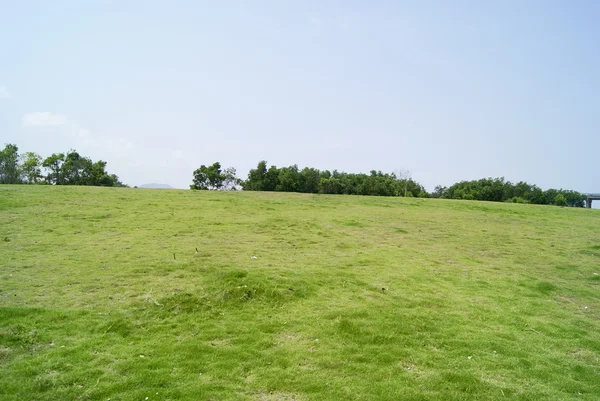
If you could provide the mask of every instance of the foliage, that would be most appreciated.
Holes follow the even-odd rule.
[[[432,194],[431,192],[431,197],[434,198],[441,198],[445,197],[448,192],[448,188],[440,185],[439,185],[434,188]]]
[[[584,207],[585,205],[586,195],[580,193],[576,191],[570,190],[559,190],[558,192],[564,196],[566,201],[566,205],[572,207]]]
[[[18,147],[13,144],[6,144],[4,149],[0,153],[0,184],[18,184],[22,182],[19,161]]]
[[[513,196],[513,197],[507,200],[507,202],[516,203],[525,204],[529,203],[527,200],[517,196]]]
[[[400,178],[393,174],[385,174],[380,171],[371,171],[369,175],[363,174],[356,174],[333,171],[322,171],[307,166],[300,171],[297,165],[279,168],[272,166],[267,169],[267,161],[260,161],[255,169],[250,170],[248,177],[242,184],[244,190],[253,191],[266,191],[335,194],[369,195],[382,196],[393,196],[428,197],[425,188],[408,177]]]
[[[560,193],[556,195],[554,203],[555,205],[563,207],[567,205],[567,201],[565,197],[562,193]]]
[[[233,190],[237,189],[241,182],[236,176],[236,172],[235,168],[228,168],[223,171],[219,162],[216,162],[209,166],[201,165],[198,169],[193,172],[193,183],[190,187],[190,189],[201,190]]]
[[[237,190],[241,186],[242,180],[237,177],[237,173],[235,168],[231,167],[225,169],[223,173],[223,180],[221,190]]]
[[[9,184],[18,184],[22,183],[35,184],[41,183],[61,185],[81,185],[126,187],[115,174],[110,174],[105,170],[106,162],[102,161],[93,162],[90,158],[82,156],[74,150],[65,153],[55,153],[44,159],[36,153],[28,151],[19,156],[17,145],[7,144],[0,154],[0,183]],[[44,176],[42,169],[46,172]]]
[[[93,162],[90,158],[82,156],[75,150],[71,150],[67,153],[55,153],[44,159],[39,155],[33,152],[29,152],[19,155],[17,145],[7,144],[4,150],[0,152],[0,183],[9,184],[17,184],[21,183],[36,184],[41,183],[61,185],[78,185],[126,187],[115,174],[109,174],[106,170],[106,161]],[[42,171],[42,167],[46,172],[45,176]]]
[[[501,178],[484,178],[479,180],[467,181],[462,181],[447,188],[439,186],[434,190],[434,197],[438,197],[450,199],[478,200],[485,201],[525,203],[555,205],[557,199],[565,199],[565,205],[575,207],[584,207],[585,195],[571,190],[563,190],[549,189],[545,191],[534,185],[521,181],[515,184],[505,180],[502,176]],[[559,194],[563,197],[556,198]]]
[[[107,163],[104,161],[100,160],[91,164],[89,173],[87,179],[87,185],[103,186],[122,187],[127,186],[122,183],[116,175],[107,173],[105,168]]]
[[[21,157],[21,167],[22,175],[27,183],[34,184],[38,183],[43,177],[41,169],[42,160],[41,156],[36,153],[32,152],[25,152]]]
[[[0,399],[5,400],[211,400],[308,401],[351,400],[547,400],[552,401],[597,400],[599,392],[600,307],[598,269],[600,262],[600,214],[597,210],[411,198],[318,196],[301,194],[209,191],[200,196],[192,191],[176,191],[92,188],[79,186],[28,186],[0,185],[0,254],[3,260],[0,299]]]
[[[65,160],[65,155],[62,153],[55,153],[43,160],[42,166],[49,171],[46,177],[46,181],[51,184],[60,185],[64,183],[62,172],[62,165]]]
[[[418,197],[423,198],[437,198],[537,204],[556,204],[557,194],[563,194],[567,206],[584,207],[585,195],[575,191],[550,189],[545,191],[534,185],[521,181],[514,184],[502,178],[485,178],[478,180],[460,182],[448,187],[438,185],[430,195],[424,187],[412,179],[409,171],[389,174],[374,170],[367,174],[357,174],[326,170],[322,171],[308,166],[300,170],[297,165],[286,167],[269,166],[265,160],[258,163],[256,168],[250,170],[247,179],[235,181],[246,191],[266,191],[335,194]],[[220,181],[216,179],[217,186],[210,184],[210,167],[202,166],[194,172],[195,179],[191,188],[202,189],[219,189]],[[214,163],[212,177],[219,177],[220,169],[215,169]]]
[[[278,177],[279,173],[277,168],[274,166],[267,170],[267,161],[260,161],[258,164],[256,169],[251,169],[248,175],[248,179],[242,183],[243,190],[256,191],[275,191],[278,181]]]

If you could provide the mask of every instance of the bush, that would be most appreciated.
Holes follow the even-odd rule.
[[[529,201],[520,197],[515,196],[507,200],[507,202],[516,203],[524,204],[528,204],[529,202]]]
[[[563,194],[559,194],[555,197],[554,201],[555,205],[563,207],[567,205],[567,202],[565,197]]]

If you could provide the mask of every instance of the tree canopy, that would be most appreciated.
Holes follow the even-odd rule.
[[[228,168],[223,171],[219,162],[216,162],[209,166],[202,165],[193,172],[193,182],[189,189],[200,190],[235,190],[242,183],[236,176],[236,172],[235,168]]]
[[[389,173],[373,170],[368,174],[321,170],[310,167],[299,168],[296,164],[285,167],[269,166],[263,159],[248,174],[246,181],[236,177],[236,169],[232,167],[223,169],[219,161],[209,165],[202,165],[193,172],[193,181],[189,188],[197,190],[229,190],[264,191],[382,196],[430,197],[435,198],[540,204],[577,207],[584,207],[586,195],[573,190],[553,189],[543,190],[537,186],[523,181],[512,183],[501,177],[458,182],[448,187],[439,185],[429,194],[421,184],[411,178],[410,172]],[[111,174],[106,171],[107,162],[102,160],[94,161],[74,150],[63,153],[53,153],[45,159],[33,152],[20,153],[16,144],[6,144],[0,152],[0,184],[40,184],[63,185],[106,186],[120,187],[125,186],[115,174]]]
[[[477,180],[457,182],[448,188],[437,186],[431,196],[452,199],[479,200],[484,201],[507,202],[540,204],[557,205],[563,205],[574,207],[583,207],[585,202],[585,195],[576,191],[559,189],[549,189],[544,191],[537,186],[521,181],[514,184],[502,178],[484,178]]]
[[[0,153],[0,183],[5,184],[17,184],[22,182],[21,172],[19,164],[19,160],[18,147],[13,144],[6,144],[5,148]]]
[[[26,152],[19,156],[17,145],[11,144],[6,144],[4,149],[0,153],[0,183],[7,184],[37,184],[41,183],[59,185],[113,186],[125,186],[115,174],[109,174],[106,170],[106,162],[101,160],[95,162],[73,150],[66,153],[54,153],[44,159],[39,155],[33,152]]]
[[[542,204],[578,207],[584,207],[585,195],[576,191],[559,189],[549,189],[544,191],[537,186],[521,181],[514,184],[501,177],[458,182],[449,187],[439,185],[429,194],[421,184],[412,179],[409,171],[398,173],[384,173],[373,169],[369,174],[321,170],[310,167],[299,168],[296,164],[286,167],[268,166],[268,162],[261,160],[255,168],[250,170],[246,180],[235,179],[235,169],[227,169],[231,174],[222,174],[219,162],[207,167],[203,165],[195,171],[193,189],[232,189],[222,185],[223,177],[228,176],[229,180],[247,191],[265,191],[359,195],[424,197],[469,200]]]
[[[393,173],[389,174],[373,170],[369,175],[361,173],[358,174],[324,170],[322,171],[315,168],[307,167],[300,170],[297,165],[278,168],[274,166],[267,168],[267,161],[260,161],[255,169],[250,170],[248,177],[242,184],[243,190],[256,191],[267,191],[336,194],[369,195],[382,196],[399,196],[426,197],[427,193],[423,186],[409,178],[400,178]]]

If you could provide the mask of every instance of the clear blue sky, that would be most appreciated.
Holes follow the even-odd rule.
[[[430,191],[436,184],[449,185],[460,180],[502,176],[511,181],[525,180],[540,186],[600,192],[600,2],[596,1],[196,1],[0,1],[0,142],[16,143],[22,151],[36,151],[44,156],[73,148],[90,157],[108,161],[108,169],[130,185],[158,182],[184,188],[190,184],[193,169],[217,161],[237,168],[242,177],[262,158],[278,166],[294,164],[355,172],[407,170]]]

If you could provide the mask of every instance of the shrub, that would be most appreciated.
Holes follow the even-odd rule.
[[[529,201],[521,197],[515,196],[507,200],[507,202],[516,203],[525,204],[529,203]]]
[[[567,202],[565,197],[563,194],[559,194],[555,197],[554,201],[555,205],[563,207],[567,205]]]

